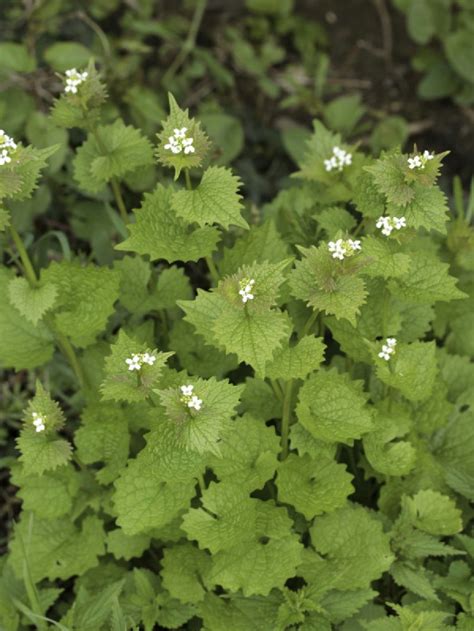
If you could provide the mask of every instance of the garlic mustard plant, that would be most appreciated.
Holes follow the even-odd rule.
[[[342,171],[344,167],[348,166],[352,164],[352,154],[337,146],[333,146],[332,155],[330,158],[324,160],[324,164],[326,172],[330,172],[333,170]]]
[[[87,71],[80,72],[75,69],[77,68],[73,68],[65,71],[65,86],[64,91],[67,93],[77,94],[79,86],[86,81],[89,75]]]
[[[11,155],[17,147],[17,145],[13,139],[4,130],[0,130],[0,166],[11,163]]]
[[[428,161],[432,160],[434,158],[434,154],[426,150],[421,154],[417,154],[413,156],[408,158],[407,161],[410,170],[419,169],[424,169]]]
[[[382,216],[377,219],[376,227],[380,229],[382,234],[385,236],[390,236],[393,230],[400,230],[407,226],[405,217],[398,217]]]
[[[182,127],[181,129],[175,128],[174,130],[174,134],[168,138],[168,142],[165,146],[165,148],[173,152],[171,153],[178,154],[184,151],[184,155],[185,154],[195,153],[195,147],[193,146],[194,140],[192,137],[187,137],[186,132],[188,131],[187,127]]]
[[[382,350],[378,353],[378,357],[387,361],[388,361],[395,352],[395,348],[397,344],[397,340],[394,338],[387,338],[386,343],[382,345]]]
[[[253,288],[255,284],[255,279],[244,279],[240,281],[240,287],[239,294],[244,304],[250,300],[254,300]]]
[[[129,358],[125,359],[125,363],[127,364],[129,371],[137,371],[141,369],[144,363],[151,366],[156,362],[156,356],[152,355],[147,352],[142,354],[134,354]]]
[[[183,385],[179,388],[182,394],[181,399],[184,404],[190,409],[193,409],[197,411],[201,410],[202,405],[203,401],[198,396],[194,394],[194,385]]]
[[[332,241],[328,243],[328,249],[331,254],[333,258],[337,259],[342,260],[347,257],[351,257],[361,250],[362,246],[360,240],[355,240],[349,239],[345,240],[341,239],[338,239],[334,242]]]
[[[33,423],[36,432],[41,432],[45,430],[46,428],[46,418],[43,416],[35,412],[32,412]]]

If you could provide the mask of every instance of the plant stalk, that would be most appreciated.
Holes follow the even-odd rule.
[[[285,460],[288,454],[289,448],[289,427],[291,415],[291,407],[293,384],[293,380],[289,380],[286,384],[285,388],[282,412],[281,437],[281,452],[280,459]]]

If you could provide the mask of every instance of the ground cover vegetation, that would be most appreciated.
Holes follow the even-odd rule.
[[[73,631],[181,629],[215,631],[429,631],[474,628],[472,509],[474,494],[474,238],[472,228],[474,198],[456,139],[441,147],[430,123],[442,106],[453,116],[469,117],[467,80],[453,51],[462,47],[470,6],[462,2],[443,46],[456,74],[456,88],[420,122],[390,108],[347,86],[366,77],[347,77],[332,54],[334,9],[313,15],[310,3],[251,0],[230,10],[201,0],[187,4],[98,0],[79,8],[76,2],[7,2],[0,54],[0,249],[0,323],[2,514],[0,577],[0,628],[10,631],[33,628]],[[390,30],[405,26],[402,11],[408,11],[407,47],[412,52],[409,34],[422,44],[437,32],[426,28],[455,3],[372,3],[385,37],[375,57],[394,84],[401,61],[392,59]]]

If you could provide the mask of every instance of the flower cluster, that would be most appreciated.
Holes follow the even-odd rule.
[[[184,385],[179,388],[182,394],[181,401],[190,409],[194,409],[198,412],[202,406],[202,401],[197,395],[193,394],[194,386],[192,385]]]
[[[394,229],[399,230],[406,227],[406,221],[405,217],[397,218],[399,217],[382,216],[377,219],[376,226],[377,228],[381,229],[382,234],[389,237]]]
[[[324,160],[325,170],[329,172],[336,168],[338,171],[342,171],[344,167],[352,164],[352,154],[347,152],[343,149],[337,146],[333,146],[333,155],[328,159]]]
[[[397,342],[395,338],[386,338],[386,344],[382,345],[382,350],[378,353],[378,357],[387,361],[389,360],[391,356],[395,353],[395,349]]]
[[[168,143],[164,147],[165,149],[170,150],[175,154],[178,154],[182,152],[186,154],[195,153],[195,147],[193,146],[194,138],[185,136],[188,128],[184,127],[180,129],[174,128],[174,135],[168,138]]]
[[[252,293],[254,284],[255,284],[255,279],[244,279],[240,281],[240,287],[239,294],[242,298],[242,302],[245,303],[249,300],[254,300],[254,294]]]
[[[88,76],[88,71],[79,72],[74,68],[66,71],[66,81],[65,92],[70,93],[76,94],[78,86],[86,80]]]
[[[0,166],[11,162],[11,158],[10,154],[12,150],[16,150],[17,146],[13,139],[5,133],[5,131],[0,129]]]
[[[40,432],[45,430],[45,422],[46,418],[43,416],[33,411],[32,416],[33,420],[33,424],[35,427],[36,432]]]
[[[413,170],[414,169],[424,169],[427,162],[434,158],[434,153],[430,153],[427,149],[420,155],[418,154],[413,157],[407,159],[409,169]]]
[[[361,244],[360,240],[355,240],[349,239],[347,240],[339,239],[334,242],[332,241],[328,243],[328,249],[332,254],[333,258],[342,260],[346,257],[352,257],[356,252],[361,250]]]
[[[142,354],[135,354],[130,358],[126,358],[125,362],[128,366],[129,371],[141,370],[143,364],[147,364],[152,366],[156,360],[156,357],[147,352]]]

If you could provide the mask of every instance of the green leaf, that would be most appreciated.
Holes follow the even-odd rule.
[[[194,261],[212,254],[219,240],[219,233],[216,227],[205,227],[194,229],[187,223],[178,217],[172,207],[173,192],[172,188],[165,188],[160,183],[152,193],[145,194],[143,203],[140,208],[135,210],[136,222],[128,226],[130,236],[123,242],[116,246],[116,250],[132,251],[144,255],[148,255],[151,260],[164,259],[170,262],[179,260],[186,261]]]
[[[158,385],[162,370],[167,360],[173,354],[159,352],[155,349],[151,349],[146,345],[129,336],[121,329],[115,342],[111,347],[111,353],[105,359],[105,378],[101,387],[102,396],[103,400],[126,401],[130,402],[146,400],[152,393],[154,388]],[[144,353],[148,353],[156,358],[153,364],[142,363],[139,370],[130,370],[127,360]]]
[[[440,261],[433,256],[423,253],[411,254],[411,264],[406,274],[390,282],[389,287],[391,292],[397,297],[404,301],[419,304],[428,304],[437,301],[448,301],[463,298],[467,295],[456,287],[457,278],[448,275],[449,265]]]
[[[351,381],[347,374],[339,374],[333,371],[321,371],[310,377],[303,385],[299,393],[299,400],[296,410],[299,422],[316,438],[328,442],[339,442],[351,444],[352,440],[360,438],[364,434],[373,429],[373,422],[372,415],[366,404],[367,396],[362,390],[362,381]]]
[[[115,178],[123,178],[126,174],[153,163],[152,147],[148,140],[143,136],[139,130],[125,124],[119,119],[112,124],[98,127],[93,135],[89,135],[86,141],[78,148],[74,162],[74,176],[80,187],[87,192],[96,193],[101,190],[104,184]]]
[[[370,464],[376,471],[389,476],[405,476],[415,467],[416,457],[416,452],[411,443],[400,439],[410,431],[410,420],[401,412],[391,411],[390,406],[388,410],[383,409],[378,412],[374,419],[375,426],[373,431],[364,436],[363,441],[365,454]]]
[[[272,478],[277,466],[277,457],[280,450],[279,440],[273,428],[267,426],[262,422],[249,415],[245,415],[232,423],[223,434],[220,446],[220,457],[213,457],[209,464],[221,482],[232,482],[249,493],[264,486],[265,482]]]
[[[106,541],[108,553],[112,554],[117,559],[124,559],[126,562],[135,557],[141,557],[144,552],[149,548],[150,542],[150,537],[146,535],[140,534],[129,536],[124,534],[123,530],[119,528],[108,532]]]
[[[407,563],[399,563],[392,564],[390,573],[397,584],[403,587],[417,595],[427,600],[440,602],[432,583],[430,579],[433,575],[422,567],[412,567]]]
[[[55,307],[54,318],[55,325],[60,332],[69,337],[74,345],[83,348],[93,343],[99,334],[103,332],[106,327],[108,319],[114,311],[114,304],[119,294],[119,276],[117,272],[106,267],[100,267],[90,264],[84,267],[75,262],[62,261],[61,263],[52,262],[42,273],[41,278],[42,282],[55,285],[57,289],[57,298]]]
[[[113,497],[117,515],[117,523],[126,535],[135,535],[155,528],[159,528],[170,522],[184,509],[188,507],[191,499],[194,495],[197,478],[202,468],[201,457],[197,454],[167,447],[158,433],[148,434],[148,444],[135,459],[129,460],[127,467],[115,483],[115,493]]]
[[[446,54],[450,62],[456,71],[465,80],[474,83],[474,56],[472,48],[472,38],[470,30],[466,28],[460,28],[451,32],[443,41]]]
[[[0,200],[4,198],[9,198],[18,201],[23,201],[31,197],[38,185],[38,181],[42,169],[46,168],[48,158],[56,152],[60,146],[56,145],[40,149],[36,149],[30,146],[25,147],[19,145],[14,151],[11,163],[2,166],[0,173]]]
[[[398,343],[394,354],[388,362],[377,357],[376,361],[377,369],[377,375],[384,383],[399,390],[409,401],[419,401],[427,399],[432,392],[438,370],[435,354],[436,348],[435,341],[431,342],[415,342],[408,345]],[[419,370],[422,365],[423,369]]]
[[[286,460],[279,465],[277,477],[278,497],[280,502],[292,505],[309,520],[318,515],[330,512],[345,505],[348,495],[352,494],[354,489],[351,483],[352,477],[346,470],[345,465],[339,464],[328,458],[313,459],[307,454],[300,456],[291,453]]]
[[[324,161],[332,156],[334,146],[338,146],[347,150],[347,146],[342,144],[341,135],[332,133],[318,120],[313,120],[313,126],[314,130],[311,136],[307,142],[307,147],[306,152],[300,164],[300,170],[296,175],[306,180],[326,183],[333,182],[335,177],[334,173],[329,173],[325,170]]]
[[[345,318],[355,325],[357,316],[360,312],[360,308],[365,301],[367,293],[364,281],[353,274],[356,270],[352,266],[356,264],[352,260],[338,261],[333,259],[327,249],[327,245],[323,243],[319,248],[313,246],[307,249],[301,248],[304,259],[296,262],[295,268],[290,276],[290,285],[293,296],[304,301],[314,309],[320,310],[335,315],[337,319]]]
[[[35,59],[28,51],[26,44],[23,44],[11,42],[2,42],[0,45],[0,73],[7,73],[15,72],[22,73],[29,73],[34,71],[36,67],[36,63]]]
[[[170,447],[177,446],[182,449],[193,451],[203,454],[208,452],[219,455],[221,435],[223,429],[235,414],[235,409],[238,405],[242,386],[234,386],[226,380],[218,381],[214,378],[206,380],[193,377],[184,381],[182,385],[194,385],[193,394],[201,399],[202,403],[201,410],[190,409],[178,386],[164,390],[154,390],[159,396],[162,404],[166,411],[166,420],[160,423],[159,430],[163,436],[165,441],[169,441]]]
[[[42,285],[36,288],[31,287],[27,280],[22,277],[16,277],[9,282],[8,289],[11,304],[16,307],[23,317],[30,321],[35,325],[42,319],[43,315],[53,307],[56,301],[57,295],[57,288],[54,284],[48,283]]]
[[[418,228],[422,227],[428,230],[436,230],[441,233],[446,233],[446,223],[448,219],[448,207],[446,198],[443,192],[436,187],[430,187],[417,184],[414,188],[414,198],[404,207],[403,212],[407,222],[407,226]]]
[[[174,194],[171,202],[173,210],[182,218],[189,223],[196,223],[200,226],[210,225],[217,223],[227,229],[230,224],[245,228],[249,228],[247,223],[240,215],[242,206],[240,201],[241,197],[238,193],[241,183],[239,178],[233,175],[231,171],[223,167],[212,166],[207,168],[197,188],[190,190],[183,189]]]
[[[225,165],[231,163],[241,152],[244,147],[245,136],[242,121],[238,118],[222,112],[209,112],[200,114],[200,119],[210,138],[214,146],[217,147],[219,154],[216,163],[219,165]]]
[[[362,244],[362,250],[364,254],[369,260],[368,266],[364,268],[363,273],[369,276],[380,276],[384,278],[399,277],[406,274],[410,265],[410,257],[406,254],[397,251],[399,248],[393,240],[378,238],[371,236],[363,237]]]
[[[89,59],[93,56],[92,52],[83,45],[77,42],[71,41],[64,41],[60,42],[56,42],[44,50],[43,56],[46,62],[51,66],[54,71],[63,72],[71,68],[81,68],[87,66]]]
[[[266,366],[266,375],[271,379],[282,379],[287,381],[291,379],[305,379],[307,375],[317,369],[319,365],[324,359],[325,346],[322,339],[311,336],[305,336],[292,346],[288,345],[276,350],[273,360]]]
[[[390,548],[389,536],[383,532],[382,524],[366,509],[355,504],[348,504],[348,506],[319,517],[310,529],[311,538],[314,548],[324,557],[324,562],[312,563],[308,568],[302,567],[302,575],[311,580],[313,573],[317,581],[318,573],[325,589],[353,590],[359,588],[367,588],[373,580],[378,579],[391,565],[394,558]]]
[[[281,599],[277,592],[273,592],[266,597],[256,596],[245,598],[240,593],[218,596],[212,593],[207,593],[203,602],[199,603],[199,614],[202,618],[206,628],[210,631],[221,631],[227,629],[234,631],[275,631],[277,614]]]
[[[174,168],[175,172],[175,180],[177,180],[183,168],[188,169],[201,166],[208,153],[210,146],[209,140],[201,128],[200,123],[189,117],[187,108],[186,110],[180,109],[172,94],[168,93],[170,112],[168,118],[164,121],[162,132],[157,135],[159,143],[156,151],[156,155],[160,163],[167,167]],[[194,153],[184,154],[184,152],[175,155],[170,149],[166,149],[165,145],[169,143],[169,138],[174,135],[174,130],[183,128],[186,127],[186,138],[193,138]]]
[[[126,416],[121,408],[112,404],[107,404],[94,404],[87,407],[82,414],[80,427],[75,432],[74,440],[77,450],[77,454],[81,462],[85,464],[103,463],[103,467],[94,473],[99,483],[106,484],[113,482],[124,467],[127,461],[129,449],[129,434]]]
[[[48,362],[51,358],[54,350],[52,333],[45,325],[40,323],[36,327],[19,313],[17,309],[10,304],[9,300],[0,300],[0,337],[1,341],[0,348],[0,364],[6,367],[13,367],[18,370],[34,368]],[[8,288],[13,276],[4,268],[0,268],[0,295],[6,297],[8,293]]]
[[[98,564],[98,557],[105,552],[102,522],[95,516],[89,516],[84,519],[80,528],[74,525],[71,520],[66,518],[47,520],[36,518],[31,514],[23,513],[21,520],[15,527],[14,536],[10,546],[9,563],[19,578],[23,577],[24,562],[27,560],[30,574],[33,581],[37,582],[45,578],[52,580],[59,579],[64,580],[75,575],[80,575]]]
[[[6,209],[0,207],[0,233],[3,232],[10,226],[11,220],[10,212]]]
[[[443,536],[456,534],[462,530],[462,517],[461,512],[456,506],[455,502],[449,497],[433,490],[422,490],[412,497],[402,497],[402,510],[413,525],[420,530],[429,534]]]
[[[211,569],[212,564],[210,556],[189,543],[185,542],[164,550],[164,555],[161,563],[162,567],[161,574],[163,581],[163,585],[173,597],[184,603],[197,603],[203,600],[206,594],[206,590],[204,586],[207,582],[207,578]]]

